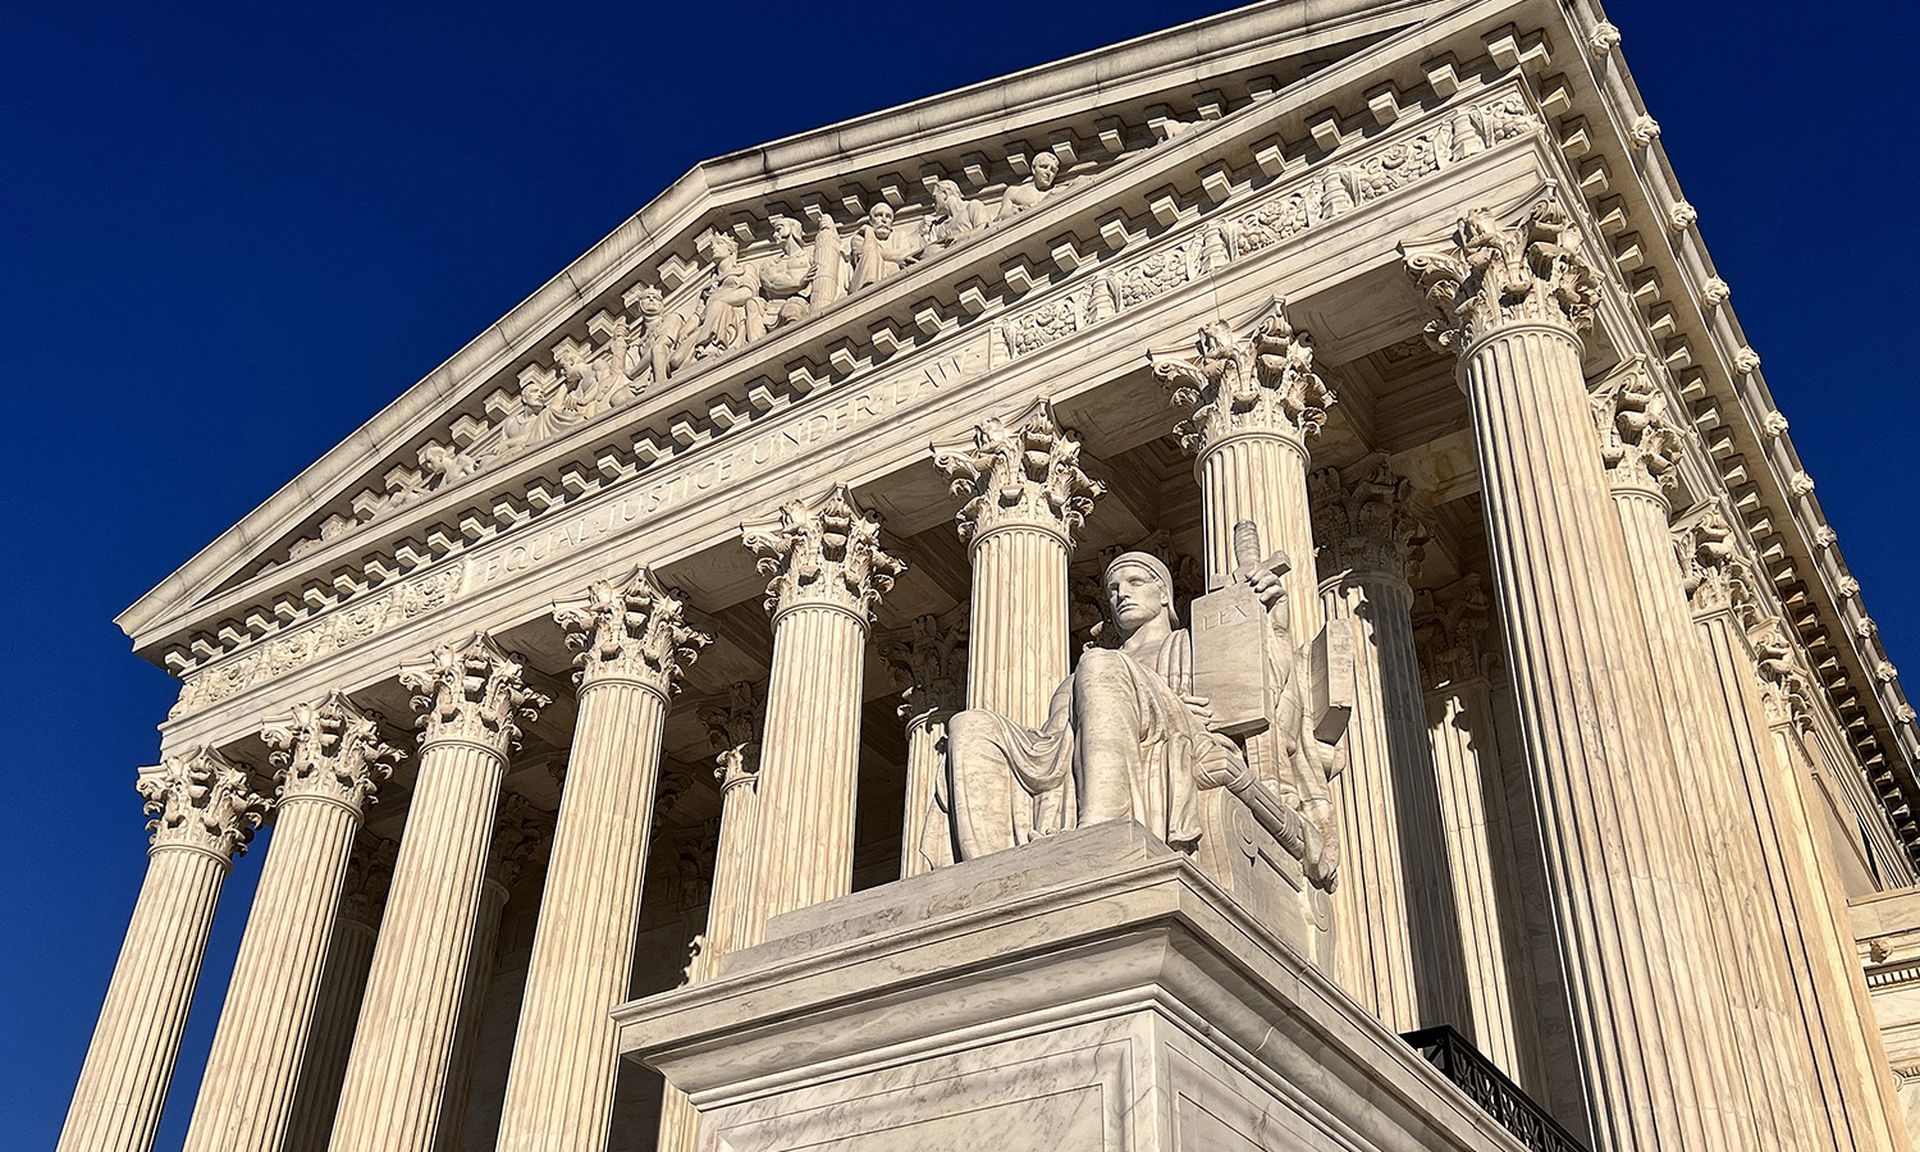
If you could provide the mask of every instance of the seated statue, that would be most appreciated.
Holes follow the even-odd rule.
[[[1172,576],[1160,559],[1143,552],[1123,552],[1106,569],[1104,587],[1117,633],[1115,647],[1089,648],[1052,696],[1048,716],[1039,728],[1027,728],[991,712],[970,709],[952,716],[947,728],[947,777],[935,810],[949,816],[953,859],[966,861],[1080,824],[1132,819],[1169,844],[1194,855],[1199,868],[1275,925],[1310,955],[1330,946],[1330,891],[1336,878],[1338,849],[1329,789],[1353,696],[1352,641],[1345,621],[1331,622],[1314,643],[1295,649],[1284,602],[1285,555],[1258,560],[1250,523],[1236,528],[1238,565],[1227,586],[1194,602],[1194,614],[1222,624],[1208,629],[1197,648],[1193,634],[1177,625]],[[1211,685],[1219,697],[1233,696],[1230,715],[1215,716],[1218,701],[1200,693]]]

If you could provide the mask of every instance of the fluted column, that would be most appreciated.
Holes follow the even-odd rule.
[[[274,828],[217,1027],[184,1147],[191,1152],[279,1152],[286,1139],[354,840],[375,791],[401,753],[380,739],[379,717],[365,713],[337,691],[266,725],[263,734],[280,774]]]
[[[1416,640],[1422,672],[1428,687],[1426,709],[1448,865],[1471,1016],[1470,1034],[1478,1048],[1517,1081],[1533,1084],[1539,1076],[1523,1054],[1523,1039],[1535,1029],[1528,997],[1518,991],[1515,975],[1525,960],[1511,945],[1518,933],[1518,896],[1504,862],[1511,858],[1505,802],[1483,637],[1489,623],[1489,602],[1475,574],[1436,594],[1422,593],[1416,613]]]
[[[628,998],[653,802],[668,702],[681,672],[710,638],[686,626],[683,599],[641,568],[619,581],[595,582],[580,599],[555,604],[554,613],[576,655],[579,709],[502,1112],[498,1148],[515,1152],[598,1148],[607,1141],[618,1061],[617,1039],[609,1012]]]
[[[770,516],[743,526],[745,544],[760,555],[760,570],[771,577],[766,602],[775,631],[765,724],[750,911],[732,945],[742,948],[758,942],[770,917],[847,894],[851,888],[860,724],[866,643],[874,609],[906,565],[881,548],[879,515],[859,508],[843,484],[810,499],[790,501]]]
[[[362,831],[350,860],[345,881],[285,1146],[288,1152],[326,1152],[370,966],[379,922],[391,879],[398,844]]]
[[[906,727],[907,753],[900,876],[906,879],[956,862],[942,744],[948,719],[962,706],[967,675],[964,663],[968,632],[966,623],[945,624],[935,615],[923,615],[887,646],[887,657],[903,696],[898,711]]]
[[[58,1144],[59,1152],[145,1152],[152,1147],[223,880],[266,813],[267,803],[250,788],[246,770],[208,747],[141,770],[136,786],[150,819],[149,864]]]
[[[518,739],[519,724],[550,701],[524,685],[522,660],[504,651],[488,636],[480,633],[462,646],[439,647],[428,659],[402,669],[402,679],[422,717],[421,759],[330,1145],[337,1152],[423,1152],[432,1147],[440,1121],[479,915],[492,831],[508,754]]]
[[[1321,598],[1328,620],[1350,620],[1355,631],[1356,704],[1346,738],[1348,765],[1336,782],[1336,807],[1342,840],[1343,882],[1336,890],[1336,976],[1353,996],[1396,1032],[1445,1023],[1472,1031],[1431,745],[1427,737],[1423,688],[1414,648],[1410,575],[1425,537],[1410,505],[1410,485],[1378,457],[1357,465],[1345,478],[1333,468],[1315,472],[1308,483],[1315,500],[1313,529],[1320,546]]]
[[[508,792],[500,803],[489,848],[486,873],[465,980],[465,990],[459,1009],[453,1053],[449,1060],[440,1119],[433,1146],[436,1152],[462,1152],[467,1145],[468,1105],[472,1097],[474,1068],[479,1049],[480,1033],[498,949],[500,931],[513,888],[525,870],[551,838],[552,824],[523,795]]]
[[[747,938],[755,906],[749,895],[756,848],[760,739],[766,697],[753,683],[744,681],[731,685],[725,698],[701,708],[697,714],[718,754],[715,775],[723,794],[706,932],[696,941],[687,979],[696,983],[713,977],[721,959]],[[698,1114],[684,1093],[669,1083],[664,1085],[656,1152],[693,1152],[698,1132]]]
[[[989,419],[959,438],[931,445],[935,465],[952,478],[952,493],[968,500],[956,517],[959,535],[968,545],[972,568],[966,707],[993,712],[1023,727],[1038,728],[1046,721],[1053,694],[1069,673],[1068,565],[1075,534],[1104,488],[1080,469],[1078,434],[1058,427],[1044,399],[1009,420]],[[964,822],[958,830],[958,849],[968,858],[1017,845],[1033,837],[1037,801],[1007,777],[990,786],[993,796],[967,796],[959,806]]]
[[[1877,1028],[1853,994],[1858,973],[1836,927],[1821,911],[1831,907],[1819,870],[1820,835],[1808,817],[1797,772],[1784,759],[1776,721],[1790,723],[1803,680],[1777,619],[1762,615],[1751,572],[1719,510],[1709,505],[1688,514],[1675,531],[1688,597],[1707,662],[1700,694],[1712,720],[1703,733],[1730,741],[1734,778],[1728,787],[1729,845],[1745,850],[1727,868],[1732,881],[1750,871],[1753,880],[1741,889],[1755,904],[1746,921],[1754,933],[1746,945],[1763,1001],[1772,1013],[1788,1103],[1789,1139],[1803,1139],[1807,1147],[1855,1152],[1904,1147],[1895,1127],[1886,1123],[1877,1091]]]
[[[1698,971],[1666,921],[1681,907],[1679,868],[1654,831],[1660,826],[1645,789],[1674,775],[1622,535],[1597,455],[1581,366],[1581,332],[1589,328],[1601,288],[1564,208],[1545,200],[1512,225],[1483,210],[1470,213],[1451,237],[1406,253],[1408,268],[1441,310],[1428,331],[1462,357],[1459,370],[1469,398],[1495,582],[1566,964],[1575,1047],[1587,1088],[1596,1152],[1663,1152],[1725,1148],[1716,1101],[1702,1097],[1691,1044],[1702,1024],[1685,1012]]]
[[[1239,325],[1216,320],[1203,327],[1190,351],[1152,353],[1155,375],[1170,386],[1173,406],[1190,416],[1174,429],[1184,448],[1196,456],[1196,472],[1202,491],[1207,586],[1222,587],[1239,562],[1234,554],[1233,527],[1244,520],[1255,524],[1263,554],[1283,551],[1293,567],[1284,576],[1291,634],[1300,643],[1312,637],[1322,623],[1307,486],[1308,440],[1318,434],[1336,397],[1314,369],[1312,336],[1293,327],[1280,300]]]
[[[953,493],[968,500],[956,517],[960,538],[968,544],[973,570],[968,656],[967,707],[992,711],[1022,725],[1036,727],[1045,721],[1051,696],[1068,672],[1068,561],[1074,546],[1073,535],[1105,488],[1080,469],[1078,434],[1059,428],[1046,401],[1040,399],[1011,419],[990,418],[964,435],[932,445],[934,465],[951,477]]]
[[[1714,711],[1703,697],[1704,661],[1680,578],[1670,526],[1671,509],[1667,495],[1683,448],[1683,437],[1649,363],[1634,359],[1593,388],[1592,408],[1601,456],[1623,531],[1636,601],[1647,634],[1662,723],[1674,752],[1675,778],[1646,782],[1660,800],[1647,806],[1661,844],[1692,876],[1678,891],[1685,902],[1672,910],[1668,924],[1703,979],[1680,990],[1699,992],[1696,1068],[1726,1115],[1726,1132],[1736,1144],[1785,1149],[1805,1146],[1795,1112],[1805,1107],[1806,1091],[1780,1063],[1753,966],[1756,957],[1751,942],[1767,929],[1746,916],[1752,905],[1741,897],[1752,881],[1745,867],[1750,843],[1730,844],[1732,752],[1723,727],[1700,722]]]

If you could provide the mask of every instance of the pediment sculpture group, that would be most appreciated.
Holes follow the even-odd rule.
[[[624,297],[628,312],[601,318],[599,346],[568,341],[556,346],[552,370],[536,364],[520,372],[518,394],[487,429],[462,448],[431,442],[419,453],[417,469],[391,483],[385,508],[399,508],[633,400],[693,364],[727,355],[781,327],[820,313],[925,258],[974,239],[1033,208],[1072,183],[1060,180],[1061,162],[1053,152],[1035,153],[1026,175],[992,202],[967,198],[955,181],[940,179],[929,184],[933,210],[915,225],[898,224],[896,207],[885,200],[874,203],[857,229],[843,234],[829,212],[818,212],[810,240],[802,220],[781,214],[769,217],[775,252],[753,262],[743,258],[736,237],[712,228],[697,238],[698,254],[710,264],[706,285],[690,310],[672,311],[660,286],[643,283]]]

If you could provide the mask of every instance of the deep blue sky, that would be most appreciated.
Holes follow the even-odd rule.
[[[174,695],[168,677],[133,657],[110,618],[703,156],[719,153],[1181,22],[1215,8],[1182,0],[880,5],[628,4],[510,11],[483,4],[109,5],[41,0],[0,16],[0,367],[17,420],[4,463],[13,519],[0,605],[12,665],[10,722],[0,744],[14,815],[0,846],[0,914],[14,930],[0,952],[0,1146],[51,1147],[142,875],[145,840],[131,782]],[[1619,2],[1611,14],[1703,230],[1896,661],[1920,651],[1913,557],[1916,282],[1914,131],[1903,113],[1919,17],[1895,7]],[[258,866],[256,851],[229,880],[160,1144],[178,1146]]]

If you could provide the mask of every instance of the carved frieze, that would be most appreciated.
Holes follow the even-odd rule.
[[[556,512],[570,502],[690,453],[702,461],[587,515],[599,525],[543,529],[539,537],[463,567],[460,559],[309,619],[296,612],[292,626],[268,617],[263,638],[243,635],[193,660],[183,652],[178,664],[190,677],[171,716],[184,716],[393,627],[466,591],[483,587],[582,537],[660,510],[713,485],[739,481],[747,471],[811,448],[820,438],[837,435],[843,418],[831,415],[795,420],[770,409],[786,426],[735,447],[716,444],[763,423],[738,411],[709,430],[664,436],[643,430],[635,436],[636,466],[607,457],[580,470],[578,483],[535,483],[524,496],[496,500],[493,517],[429,536],[435,556],[462,549]],[[965,352],[936,360],[833,404],[849,426],[866,420],[869,412],[927,402],[941,387],[1035,352],[1195,281],[1217,267],[1277,241],[1248,241],[1247,221],[1273,201],[1295,196],[1323,178],[1318,167],[1280,177],[1245,200],[1232,199],[1233,215],[1180,223],[1152,243],[1114,252],[1090,251],[1077,273],[1024,306],[984,310],[990,341],[963,336]],[[1517,92],[1499,91],[1359,148],[1345,163],[1380,175],[1346,182],[1358,191],[1357,205],[1403,189],[1461,157],[1532,132],[1537,125]],[[658,287],[646,284],[627,294],[631,318],[597,314],[590,326],[599,342],[566,355],[585,366],[613,363],[618,335],[621,373],[640,391],[652,386],[657,361],[671,372],[699,315],[675,315]],[[985,235],[999,219],[999,207],[936,187],[928,254]],[[476,468],[467,451],[487,430],[467,420],[458,438],[436,447],[429,492]],[[1349,210],[1346,198],[1320,196],[1303,218],[1302,229],[1333,219]],[[521,407],[517,398],[497,393],[490,408],[502,418]],[[1446,161],[1409,164],[1397,153],[1446,155]],[[1478,144],[1458,144],[1462,127],[1478,134]],[[371,561],[364,580],[378,580]]]

